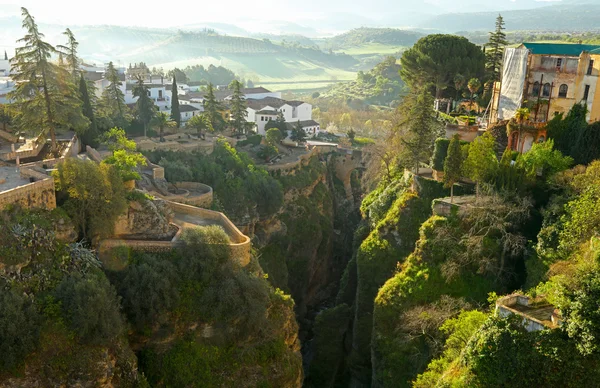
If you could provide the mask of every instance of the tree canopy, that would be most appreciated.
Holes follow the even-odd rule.
[[[461,73],[467,80],[474,77],[482,78],[485,64],[485,56],[480,48],[463,37],[453,35],[433,34],[422,38],[411,48],[404,52],[401,58],[401,68],[400,73],[404,81],[411,87],[417,87],[421,85],[430,84],[434,86],[436,99],[447,95],[446,89],[452,86],[456,75]]]

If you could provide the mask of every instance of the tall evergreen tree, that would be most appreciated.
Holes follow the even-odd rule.
[[[60,54],[66,56],[66,64],[67,68],[72,75],[74,80],[78,80],[79,79],[78,75],[81,71],[80,66],[80,60],[77,55],[77,49],[79,44],[75,38],[74,35],[68,27],[63,34],[66,36],[68,41],[66,45],[59,45],[58,48]]]
[[[417,175],[419,171],[419,163],[424,160],[429,160],[433,147],[435,138],[437,137],[439,130],[439,124],[436,119],[433,108],[433,98],[428,91],[429,87],[425,86],[418,90],[414,90],[410,95],[406,97],[400,109],[402,113],[403,121],[399,123],[400,131],[401,150],[402,157],[407,164],[414,167]]]
[[[502,16],[498,15],[496,22],[496,26],[495,31],[488,34],[490,35],[489,42],[485,45],[486,51],[485,50],[486,61],[486,69],[489,78],[493,81],[500,81],[504,49],[508,43],[505,32],[505,23]]]
[[[241,89],[242,89],[242,85],[240,81],[234,80],[229,84],[229,89],[233,91],[231,99],[231,124],[235,131],[241,134],[246,132],[246,131],[249,126],[246,118],[248,114],[247,109],[247,104]]]
[[[6,50],[4,52],[4,60],[8,60],[8,56]]]
[[[82,140],[85,145],[89,145],[93,146],[97,145],[96,140],[98,135],[98,131],[93,108],[90,97],[86,81],[81,73],[79,83],[79,91],[81,100],[83,105],[82,107],[84,116],[89,120],[90,124],[87,130],[82,137]]]
[[[155,106],[153,100],[149,97],[148,93],[148,89],[144,82],[142,77],[138,76],[137,82],[133,89],[133,95],[139,99],[136,102],[136,111],[137,119],[143,124],[144,128],[144,136],[147,136],[147,130],[148,126],[155,115],[156,111]]]
[[[120,88],[122,85],[118,72],[111,61],[108,65],[105,76],[109,84],[105,89],[103,93],[102,100],[104,107],[107,111],[108,116],[119,125],[124,125],[125,119],[125,106],[124,93]]]
[[[56,128],[68,128],[80,131],[86,128],[89,124],[83,115],[82,108],[75,85],[70,82],[64,82],[64,70],[50,61],[51,56],[57,52],[53,46],[43,40],[44,36],[39,30],[34,19],[25,8],[21,8],[23,17],[23,28],[27,30],[27,34],[17,42],[22,43],[22,47],[17,48],[15,56],[12,60],[12,68],[15,73],[13,77],[17,85],[14,91],[10,93],[9,98],[15,101],[15,105],[20,113],[19,124],[23,130],[30,130],[41,126],[42,130],[50,135],[53,150],[56,150]]]
[[[172,95],[171,100],[172,98],[171,115],[171,119],[175,121],[176,123],[177,128],[180,128],[181,122],[181,115],[179,106],[178,91],[177,86],[176,79],[177,78],[173,77],[172,90]]]
[[[205,113],[208,117],[211,123],[212,128],[217,131],[222,131],[225,127],[225,121],[222,114],[223,110],[224,110],[221,104],[217,101],[214,92],[214,87],[210,82],[207,87],[206,95],[204,101],[204,107]]]
[[[450,188],[451,198],[451,203],[453,203],[453,192],[454,184],[458,182],[462,175],[462,166],[463,158],[461,150],[460,139],[458,134],[455,134],[452,138],[449,144],[447,156],[444,162],[444,175],[443,179],[445,186]]]

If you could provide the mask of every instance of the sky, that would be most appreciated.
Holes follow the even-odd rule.
[[[431,15],[450,12],[486,11],[533,7],[548,4],[548,0],[354,0],[261,0],[257,1],[239,0],[192,0],[169,3],[165,1],[148,0],[142,1],[104,0],[92,3],[88,1],[72,0],[0,0],[0,17],[20,16],[20,7],[25,6],[38,22],[66,25],[95,25],[102,24],[166,28],[208,22],[230,23],[246,28],[245,24],[252,24],[254,28],[268,27],[269,23],[288,22],[316,24],[327,23],[329,19],[349,18],[360,24],[369,24],[370,22],[393,23],[394,19],[408,14]]]

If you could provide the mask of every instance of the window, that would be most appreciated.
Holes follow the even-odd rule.
[[[590,86],[591,85],[585,85],[584,95],[583,96],[583,100],[587,101],[589,96]]]
[[[261,116],[261,121],[264,121],[264,116]]]
[[[568,85],[564,84],[561,84],[559,88],[559,97],[561,98],[565,98],[567,97],[568,89]]]
[[[592,75],[593,68],[594,62],[594,60],[590,60],[587,71],[587,75]]]
[[[562,58],[558,58],[556,62],[556,65],[557,69],[560,69],[562,65]]]
[[[159,90],[158,93],[158,97],[160,98],[164,97],[163,96],[162,90]]]
[[[551,90],[551,86],[550,83],[546,83],[545,85],[544,83],[542,94],[543,97],[550,97]]]
[[[532,94],[534,96],[539,96],[540,90],[540,84],[537,80],[533,85]]]
[[[150,98],[151,94],[149,90],[148,89],[147,94]]]

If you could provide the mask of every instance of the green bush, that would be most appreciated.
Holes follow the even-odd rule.
[[[256,146],[262,143],[262,136],[260,135],[251,135],[253,136],[248,136],[247,139],[237,142],[237,146],[241,146],[242,147],[248,145]]]
[[[79,275],[70,276],[63,279],[54,292],[54,296],[61,305],[64,319],[70,330],[74,331],[82,342],[94,344],[107,344],[123,334],[124,327],[120,312],[120,308],[115,290],[103,275],[99,274],[94,276],[83,277]]]
[[[36,348],[38,342],[40,327],[40,317],[35,306],[21,293],[11,289],[5,289],[3,284],[0,283],[1,290],[0,293],[0,371],[13,371],[20,366],[26,356]]]

